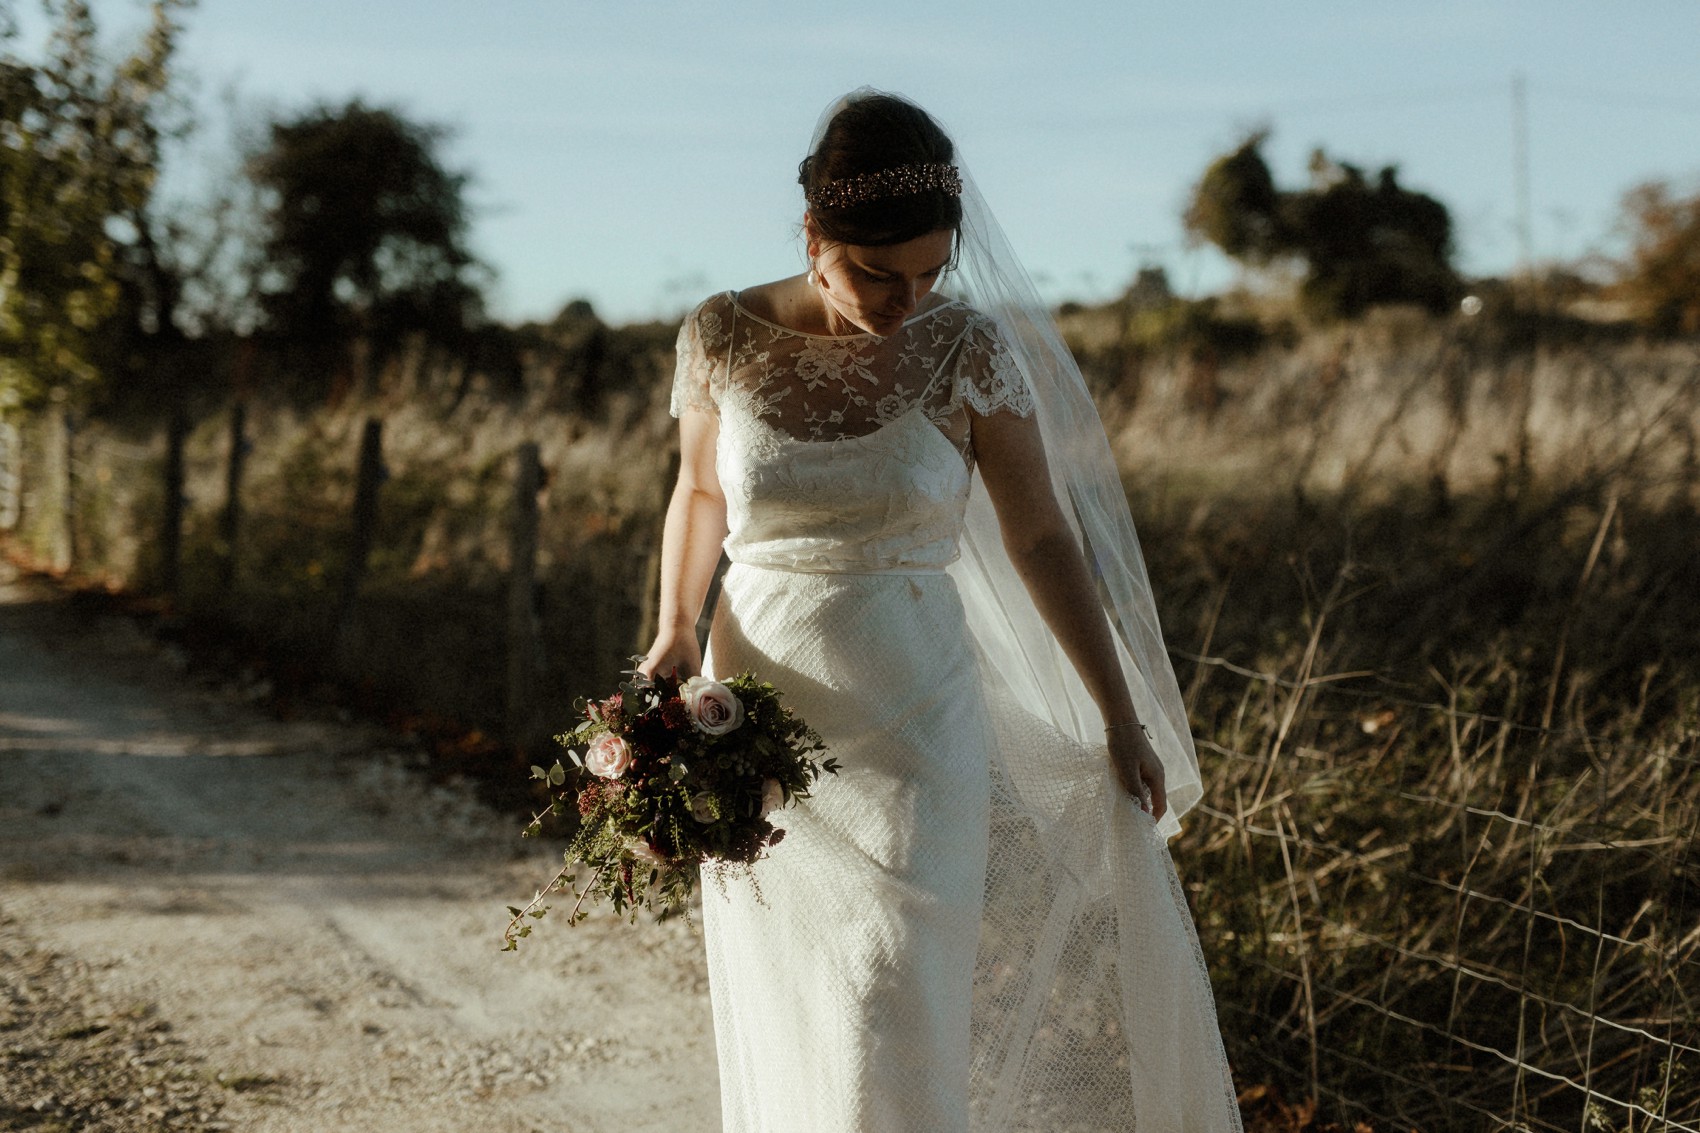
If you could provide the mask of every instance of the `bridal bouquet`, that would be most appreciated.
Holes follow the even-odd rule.
[[[577,898],[568,923],[582,920],[585,900],[600,898],[635,918],[639,909],[677,912],[684,908],[696,884],[699,866],[709,862],[748,867],[784,836],[767,819],[772,812],[808,795],[821,774],[837,774],[836,760],[814,758],[824,747],[818,735],[784,706],[776,689],[746,673],[722,683],[702,677],[633,676],[611,698],[583,703],[583,719],[569,732],[556,737],[577,769],[575,790],[560,760],[548,769],[533,765],[532,777],[545,782],[553,798],[546,812],[559,816],[574,807],[579,817],[579,830],[566,850],[564,866],[525,908],[508,907],[512,919],[504,933],[504,950],[514,950],[548,909],[547,894],[567,889]],[[580,866],[590,869],[589,881],[579,890],[572,876]],[[525,828],[526,837],[541,831],[542,812]]]

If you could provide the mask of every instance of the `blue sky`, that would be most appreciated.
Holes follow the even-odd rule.
[[[1618,198],[1632,183],[1659,176],[1691,184],[1700,174],[1700,8],[1693,0],[1637,0],[1627,3],[1291,0],[1287,3],[1006,2],[690,3],[662,0],[204,0],[189,16],[182,57],[206,121],[202,151],[229,145],[218,94],[233,88],[249,114],[359,96],[454,130],[446,156],[472,175],[476,249],[499,273],[493,307],[504,318],[548,317],[571,297],[587,297],[611,321],[676,314],[701,294],[799,271],[797,166],[820,110],[842,91],[865,84],[901,91],[932,110],[948,128],[1029,269],[1050,297],[1102,298],[1119,290],[1142,260],[1164,265],[1180,290],[1212,290],[1233,277],[1218,256],[1186,247],[1178,215],[1203,166],[1258,124],[1275,130],[1266,152],[1281,184],[1299,184],[1313,146],[1365,167],[1398,162],[1403,183],[1437,195],[1452,209],[1463,268],[1502,273],[1516,262],[1511,88],[1514,73],[1527,81],[1533,249],[1544,260],[1610,249]],[[132,0],[96,0],[96,12],[116,34],[139,18]],[[211,158],[182,159],[180,186]]]

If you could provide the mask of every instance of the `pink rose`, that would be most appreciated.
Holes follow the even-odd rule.
[[[776,779],[769,778],[764,780],[761,804],[761,817],[765,818],[773,811],[781,808],[784,804],[784,792],[781,785]]]
[[[623,738],[609,733],[605,733],[590,744],[583,761],[586,769],[594,775],[609,779],[620,778],[632,764],[632,754],[629,746]]]
[[[696,729],[710,735],[722,735],[738,727],[743,722],[743,705],[724,684],[699,676],[688,679],[681,687],[680,695]]]

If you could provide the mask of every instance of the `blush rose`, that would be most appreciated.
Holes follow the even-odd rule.
[[[615,779],[623,776],[632,764],[631,749],[624,739],[618,736],[604,733],[590,744],[584,759],[584,767],[594,775],[608,779]]]
[[[742,724],[744,712],[742,704],[726,686],[716,681],[699,676],[688,679],[681,687],[680,695],[695,727],[706,734],[719,736],[728,733]]]

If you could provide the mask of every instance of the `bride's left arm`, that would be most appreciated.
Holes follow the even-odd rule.
[[[1103,715],[1112,767],[1122,787],[1137,799],[1149,796],[1149,809],[1154,818],[1161,818],[1166,809],[1163,767],[1141,728],[1118,660],[1108,620],[1081,549],[1054,495],[1037,418],[995,411],[987,415],[971,413],[974,456],[998,518],[1003,545],[1036,606]]]

